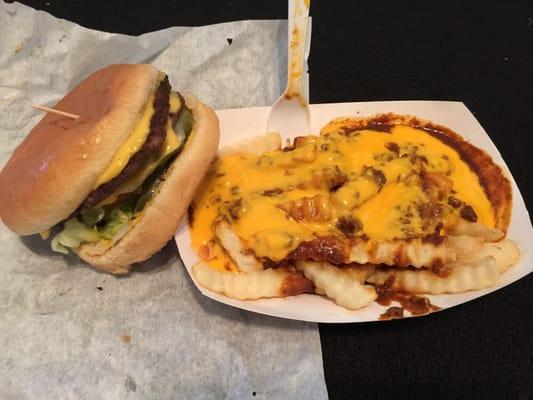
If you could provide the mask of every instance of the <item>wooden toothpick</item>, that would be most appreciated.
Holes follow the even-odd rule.
[[[37,105],[33,104],[32,107],[39,110],[63,116],[74,119],[77,119],[81,117],[78,115],[62,111],[52,108],[40,105]]]

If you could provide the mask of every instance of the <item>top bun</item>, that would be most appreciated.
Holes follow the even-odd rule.
[[[156,68],[146,64],[130,65],[110,65],[90,75],[53,107],[59,110],[80,115],[78,120],[49,113],[38,123],[16,150],[0,173],[0,217],[5,225],[19,235],[27,235],[45,231],[71,215],[89,194],[100,175],[110,163],[114,155],[128,137],[137,124],[149,96],[157,89],[160,73]]]

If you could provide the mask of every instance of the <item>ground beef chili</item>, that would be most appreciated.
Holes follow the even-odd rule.
[[[379,319],[382,320],[399,319],[403,318],[404,314],[404,310],[402,307],[398,307],[394,306],[395,307],[389,307],[386,311],[385,313],[381,314]]]
[[[440,309],[439,307],[432,304],[428,298],[394,291],[393,286],[395,279],[396,278],[392,275],[381,285],[376,286],[376,291],[378,295],[376,302],[381,305],[388,306],[394,301],[399,302],[402,307],[392,307],[379,317],[382,319],[400,318],[404,315],[402,310],[401,317],[398,308],[404,309],[408,311],[413,315],[423,315]]]
[[[169,99],[171,87],[167,77],[165,77],[156,91],[153,104],[155,112],[150,121],[150,131],[143,146],[132,156],[123,170],[115,177],[92,191],[82,204],[82,208],[91,208],[97,205],[104,199],[110,195],[123,183],[130,177],[140,170],[151,155],[158,152],[162,148],[166,135],[166,127],[169,116]]]
[[[294,272],[286,277],[282,285],[281,292],[284,296],[293,296],[304,293],[314,293],[314,284],[299,272]]]
[[[473,223],[477,222],[477,215],[473,208],[469,205],[466,205],[461,209],[460,214],[461,217],[466,220]]]
[[[344,242],[334,237],[318,237],[312,240],[302,242],[295,249],[291,251],[283,261],[313,260],[319,262],[328,262],[336,265],[348,262],[349,250]]]
[[[378,296],[376,302],[381,305],[386,306],[390,305],[394,294],[392,288],[395,280],[395,276],[391,274],[391,276],[387,278],[383,285],[376,286],[376,291]]]

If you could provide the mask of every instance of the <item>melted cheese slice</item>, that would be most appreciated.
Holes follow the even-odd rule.
[[[170,118],[167,122],[165,142],[164,142],[162,151],[157,157],[153,157],[136,173],[125,181],[116,191],[101,202],[98,206],[102,206],[115,202],[120,194],[132,192],[140,186],[144,181],[157,167],[163,159],[180,147],[184,139],[183,137],[179,137],[175,134]],[[175,113],[180,109],[181,105],[178,97],[175,92],[171,92],[169,99],[170,106],[169,113]],[[128,160],[135,152],[130,153],[132,147],[128,147],[129,138],[124,146],[120,148],[115,157],[120,154],[129,154]],[[106,172],[111,168],[118,169],[123,163],[121,158],[119,164],[111,164],[106,171]],[[127,163],[126,161],[120,171],[124,168]],[[144,139],[146,141],[147,132]],[[134,135],[138,134],[136,131]],[[153,109],[153,105],[150,107]],[[141,119],[144,119],[144,115]]]
[[[153,105],[154,97],[152,94],[148,99],[143,112],[138,123],[123,145],[119,149],[115,154],[111,162],[104,172],[98,178],[93,188],[94,189],[116,177],[124,168],[133,154],[139,150],[145,142],[150,130],[150,121],[155,112]]]
[[[218,160],[195,197],[193,223],[191,230],[192,244],[196,248],[216,239],[211,228],[213,221],[222,216],[226,218],[235,232],[256,255],[279,261],[303,241],[319,236],[343,236],[338,224],[340,216],[358,220],[362,225],[362,230],[356,233],[377,240],[403,239],[427,236],[435,232],[435,220],[430,224],[422,211],[424,205],[437,202],[422,187],[419,180],[413,179],[413,171],[417,172],[415,178],[420,176],[420,167],[415,167],[423,158],[424,170],[445,177],[453,182],[451,190],[437,205],[440,209],[439,220],[444,230],[459,218],[460,208],[454,208],[448,204],[448,196],[453,196],[474,209],[478,222],[490,227],[494,227],[494,215],[492,207],[476,175],[454,149],[423,131],[409,126],[397,125],[388,133],[364,129],[351,137],[339,132],[330,132],[321,136],[308,136],[304,144],[289,152],[275,151],[262,156],[244,155],[225,156]],[[278,206],[318,195],[325,197],[329,203],[331,216],[327,221],[297,220]],[[346,176],[347,181],[335,191],[316,185],[313,177],[325,170],[339,168]],[[209,264],[218,269],[231,269],[233,265],[217,243],[215,249],[216,258]],[[368,172],[376,171],[381,178],[376,181]],[[391,151],[397,145],[399,152]],[[417,162],[411,155],[418,157]]]
[[[128,138],[115,154],[111,162],[104,172],[99,176],[93,188],[94,189],[116,177],[125,167],[133,155],[143,146],[150,131],[150,122],[155,112],[153,104],[154,99],[154,95],[150,95],[145,106],[138,123]],[[168,148],[174,146],[173,150],[180,146],[169,122],[167,129],[167,133],[165,145],[165,155],[169,152]],[[175,92],[171,92],[169,97],[170,109],[170,113],[177,112],[181,106],[179,98]]]
[[[157,168],[161,161],[179,147],[181,146],[183,139],[177,137],[169,121],[167,125],[167,135],[164,144],[164,149],[160,156],[149,160],[142,168],[129,178],[111,195],[102,201],[98,206],[102,206],[113,203],[117,200],[120,194],[129,193],[134,191],[141,186],[148,176]]]

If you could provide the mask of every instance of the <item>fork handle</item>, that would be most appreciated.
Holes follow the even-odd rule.
[[[303,76],[305,46],[307,33],[308,19],[309,14],[310,0],[288,0],[288,75],[287,86],[285,92],[286,98],[298,97],[304,99],[302,88],[302,74]]]

